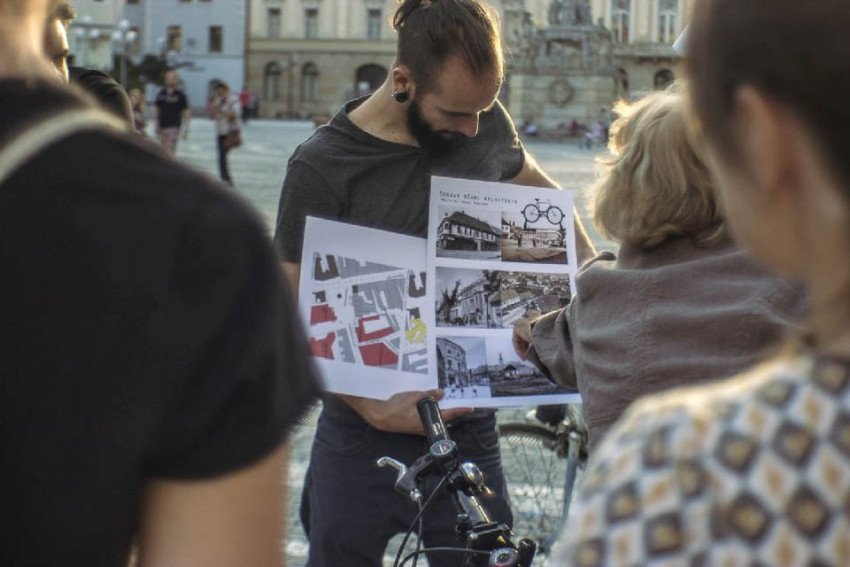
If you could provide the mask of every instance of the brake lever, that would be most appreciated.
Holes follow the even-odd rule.
[[[433,462],[430,456],[426,455],[417,459],[409,469],[406,465],[394,459],[385,456],[378,459],[376,464],[380,467],[389,466],[396,469],[398,473],[395,485],[396,491],[406,496],[416,503],[421,502],[423,496],[416,483],[417,478],[425,471],[432,466]]]

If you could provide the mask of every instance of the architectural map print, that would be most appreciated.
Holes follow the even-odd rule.
[[[309,320],[311,353],[315,356],[354,364],[427,374],[427,352],[425,344],[426,333],[420,306],[425,295],[425,274],[397,267],[362,261],[337,255],[315,253],[312,274],[312,303]]]
[[[425,240],[309,217],[305,237],[300,286],[301,309],[308,331],[309,348],[322,371],[326,389],[333,392],[385,399],[396,392],[432,388],[437,384],[429,375],[428,354],[428,334],[423,313],[429,306],[426,296]]]

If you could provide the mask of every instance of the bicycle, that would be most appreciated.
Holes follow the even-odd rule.
[[[563,406],[542,406],[527,413],[525,422],[508,422],[499,424],[499,429],[503,467],[507,481],[507,488],[514,516],[514,531],[528,535],[538,543],[539,554],[547,554],[558,537],[569,513],[574,489],[587,461],[587,431],[579,404]]]
[[[553,206],[549,200],[543,200],[535,198],[535,203],[526,205],[523,209],[522,213],[527,223],[536,223],[541,217],[545,217],[551,224],[560,226],[562,221],[565,216],[563,210],[556,206]]]
[[[492,521],[480,498],[493,494],[485,485],[482,472],[474,463],[468,462],[459,463],[456,445],[450,438],[444,424],[436,400],[427,397],[416,404],[429,446],[428,453],[417,459],[409,468],[401,462],[386,456],[377,460],[378,466],[390,466],[398,471],[394,489],[418,504],[419,512],[412,522],[398,551],[394,565],[402,567],[411,560],[416,561],[420,555],[431,553],[458,553],[464,557],[462,565],[466,567],[531,567],[536,550],[534,541],[524,538],[513,544],[511,527]],[[465,547],[418,549],[401,559],[406,542],[418,525],[420,543],[422,531],[422,517],[433,498],[444,487],[449,491],[458,514],[455,528]],[[440,480],[433,492],[426,497],[419,488],[419,481],[427,475],[437,475]]]

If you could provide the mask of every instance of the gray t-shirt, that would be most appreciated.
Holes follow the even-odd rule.
[[[282,190],[274,242],[282,259],[288,262],[300,262],[306,215],[316,216],[425,238],[427,234],[428,208],[431,175],[490,181],[510,180],[519,174],[525,164],[525,153],[511,119],[500,102],[480,116],[478,135],[462,145],[457,153],[434,160],[420,148],[386,141],[367,133],[351,122],[347,114],[367,99],[350,101],[340,109],[329,124],[319,128],[310,138],[298,147],[290,159]],[[324,410],[338,419],[350,422],[362,422],[361,418],[346,404],[334,396],[326,396]]]
[[[524,152],[513,123],[502,105],[498,103],[489,111],[481,114],[478,135],[462,145],[457,153],[432,160],[421,148],[386,141],[371,135],[352,123],[347,114],[366,99],[348,102],[326,126],[321,127],[306,141],[298,147],[290,159],[281,197],[275,237],[275,244],[284,261],[300,263],[305,219],[309,215],[348,222],[424,238],[427,234],[428,202],[432,175],[491,181],[509,180],[518,175],[524,165]]]

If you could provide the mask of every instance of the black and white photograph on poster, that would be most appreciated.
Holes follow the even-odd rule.
[[[501,223],[499,211],[478,210],[460,207],[451,206],[439,208],[440,219],[437,229],[437,241],[436,248],[438,257],[477,260],[499,260],[501,255]]]
[[[491,397],[487,364],[485,339],[480,337],[469,337],[447,336],[437,338],[437,357],[438,385],[444,392],[444,399],[482,399]]]
[[[440,267],[436,269],[435,306],[436,323],[438,327],[459,327],[485,329],[496,329],[502,327],[500,320],[500,296],[501,292],[500,273],[494,270],[484,270]]]
[[[427,254],[428,292],[430,304],[428,326],[435,331],[435,342],[429,352],[429,364],[439,372],[438,381],[450,394],[440,402],[441,407],[514,407],[524,405],[571,403],[581,401],[577,393],[566,393],[513,351],[511,341],[513,326],[522,319],[563,308],[568,305],[577,266],[573,209],[575,193],[569,189],[557,190],[434,176],[431,181]],[[488,226],[497,229],[500,253],[494,254]]]
[[[523,205],[521,209],[501,212],[501,257],[503,262],[515,262],[545,264],[567,264],[568,260],[566,243],[565,214],[563,210],[547,201],[536,198]]]
[[[557,402],[529,398],[535,398],[564,395],[575,394],[575,390],[565,388],[551,381],[529,361],[521,360],[514,350],[510,336],[505,337],[486,337],[485,346],[490,393],[493,398],[517,398],[530,399],[526,402],[529,406]]]
[[[501,321],[502,326],[507,329],[512,329],[515,323],[523,318],[533,317],[563,308],[569,303],[571,295],[569,275],[562,273],[502,272],[500,278]]]

